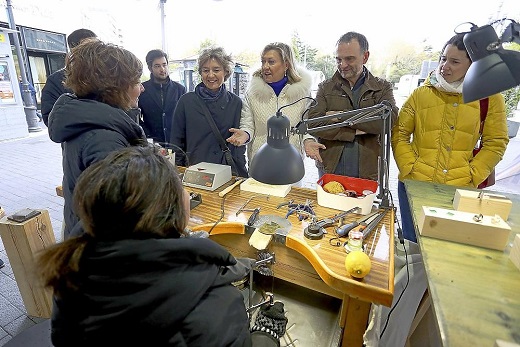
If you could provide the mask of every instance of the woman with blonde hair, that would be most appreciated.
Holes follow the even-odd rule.
[[[247,144],[247,154],[249,163],[259,149],[267,140],[267,120],[276,113],[279,108],[295,102],[299,99],[311,96],[312,77],[308,71],[302,67],[296,65],[291,47],[284,43],[276,42],[265,46],[261,54],[261,68],[254,72],[246,93],[243,105],[240,125],[239,129],[234,128],[229,130],[234,134],[226,141],[239,145]],[[289,118],[291,126],[295,126],[301,119],[310,102],[303,100],[283,109],[282,113]],[[310,151],[317,152],[317,148],[324,148],[324,146],[316,142],[312,136],[304,135],[304,146],[301,145],[301,138],[297,136],[290,136],[290,143],[301,151],[302,146],[308,156]]]

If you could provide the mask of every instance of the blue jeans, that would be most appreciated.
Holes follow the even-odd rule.
[[[404,183],[400,180],[398,183],[398,196],[399,206],[401,218],[401,226],[404,238],[410,241],[417,242],[416,234],[410,207],[408,200]]]

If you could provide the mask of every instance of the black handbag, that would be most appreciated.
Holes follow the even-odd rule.
[[[221,134],[218,129],[213,118],[212,117],[208,108],[204,101],[198,95],[196,100],[197,100],[202,109],[203,112],[212,130],[219,143],[221,149],[225,156],[226,163],[231,167],[232,173],[234,176],[238,176],[238,171],[236,165],[232,156],[230,150]]]

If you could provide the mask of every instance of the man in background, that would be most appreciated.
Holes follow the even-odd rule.
[[[48,117],[56,101],[62,94],[72,92],[63,86],[63,82],[65,78],[64,72],[64,68],[59,70],[48,76],[46,83],[42,90],[41,99],[41,111],[43,120],[46,126],[48,126]],[[97,36],[95,33],[88,29],[77,29],[67,36],[67,42],[69,50],[78,45],[83,40],[87,38],[96,38]]]
[[[392,106],[392,123],[396,119],[398,110],[396,106],[391,83],[381,78],[373,76],[365,66],[369,57],[369,45],[365,36],[355,32],[348,32],[340,37],[336,45],[336,56],[337,70],[333,76],[320,84],[316,96],[317,104],[309,110],[308,119],[336,113],[369,107],[387,100]],[[380,152],[380,136],[383,120],[378,120],[354,125],[350,127],[346,126],[312,133],[326,148],[320,150],[319,156],[314,154],[320,177],[326,173],[377,180],[378,172],[378,156]],[[332,121],[312,123],[314,127],[328,124]],[[331,122],[341,122],[336,119]]]
[[[139,98],[139,107],[141,110],[142,116],[139,122],[143,129],[147,137],[160,144],[165,147],[169,145],[174,110],[180,97],[187,92],[185,87],[169,78],[168,58],[166,53],[159,49],[155,49],[148,52],[146,56],[146,63],[151,74],[149,80],[143,83],[144,91]]]

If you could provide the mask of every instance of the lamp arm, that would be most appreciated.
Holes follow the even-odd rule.
[[[294,126],[292,127],[291,132],[295,134],[303,135],[323,130],[355,125],[385,118],[390,115],[392,108],[391,104],[384,100],[382,103],[364,108],[347,111],[334,114],[321,116],[310,119],[303,119]],[[346,117],[350,117],[341,122],[327,125],[309,128],[310,125],[314,123],[335,119],[341,119]]]
[[[328,115],[318,117],[310,119],[304,119],[291,128],[292,133],[303,135],[323,130],[347,126],[364,123],[376,120],[383,120],[380,135],[380,154],[378,160],[378,177],[379,193],[377,197],[381,200],[380,207],[387,208],[391,207],[389,184],[389,169],[388,158],[390,158],[390,141],[392,105],[387,101],[383,101],[382,103],[369,107]],[[341,122],[312,128],[308,128],[308,125],[314,123],[337,118],[341,119],[348,116],[352,116]]]

